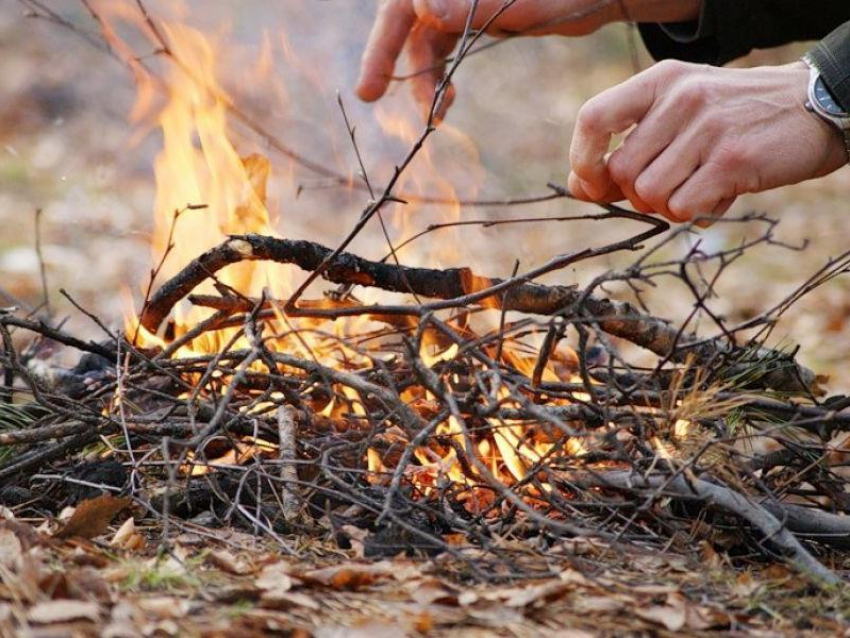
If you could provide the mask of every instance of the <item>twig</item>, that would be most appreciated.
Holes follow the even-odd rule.
[[[296,444],[296,432],[294,410],[291,406],[280,406],[277,415],[279,440],[280,470],[282,501],[282,511],[284,518],[287,522],[293,521],[297,518],[299,510],[299,498],[295,490],[298,482]]]

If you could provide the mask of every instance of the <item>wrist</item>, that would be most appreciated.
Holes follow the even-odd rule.
[[[703,0],[618,0],[612,4],[618,14],[618,20],[627,20],[642,23],[666,23],[689,22],[698,20],[702,9]]]

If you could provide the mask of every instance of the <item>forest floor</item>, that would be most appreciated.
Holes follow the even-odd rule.
[[[344,551],[309,538],[286,538],[288,552],[249,533],[181,525],[163,545],[161,525],[135,525],[125,514],[110,531],[92,540],[50,538],[45,532],[51,524],[10,520],[0,523],[0,636],[292,636],[388,638],[402,636],[558,636],[569,638],[640,636],[847,636],[850,619],[850,597],[845,590],[817,591],[781,564],[734,568],[707,543],[699,555],[683,555],[671,552],[615,551],[598,542],[577,540],[553,544],[544,554],[516,544],[517,565],[546,569],[547,578],[512,580],[509,574],[493,574],[494,583],[485,584],[470,578],[463,568],[446,557],[426,561],[401,557],[376,561],[363,558],[362,548]]]

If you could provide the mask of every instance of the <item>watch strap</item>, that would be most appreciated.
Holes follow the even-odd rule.
[[[820,76],[821,72],[815,60],[807,53],[802,57],[802,61],[808,65],[812,71],[812,79],[810,83],[806,106],[815,115],[826,121],[841,132],[848,158],[848,162],[850,162],[850,114],[845,118],[836,118],[822,114],[815,106],[815,98],[812,89],[818,76]]]

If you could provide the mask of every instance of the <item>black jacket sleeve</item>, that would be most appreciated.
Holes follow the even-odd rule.
[[[849,21],[834,31],[817,45],[810,53],[817,67],[821,72],[825,82],[837,99],[847,112],[850,112],[850,23]]]
[[[795,41],[823,39],[812,53],[828,85],[844,107],[850,111],[850,0],[704,0],[699,23],[667,25],[645,24],[639,27],[648,50],[656,59],[675,58],[687,61],[720,65],[746,54],[757,48],[768,48]]]

